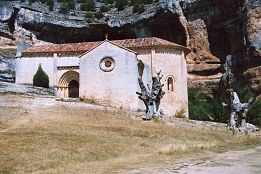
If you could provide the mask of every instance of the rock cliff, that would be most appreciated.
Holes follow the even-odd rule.
[[[217,87],[218,82],[222,72],[222,68],[221,64],[225,61],[226,55],[233,55],[234,72],[239,82],[246,82],[256,91],[260,93],[261,79],[259,75],[261,71],[261,0],[160,0],[151,4],[145,5],[145,12],[140,14],[132,12],[133,5],[119,11],[113,7],[100,18],[92,17],[90,21],[85,18],[85,12],[79,10],[79,4],[75,4],[77,9],[66,14],[59,13],[60,2],[55,1],[53,11],[50,11],[46,5],[36,2],[29,5],[28,1],[23,2],[17,1],[0,1],[0,45],[18,45],[18,52],[33,44],[38,44],[43,42],[62,43],[103,40],[105,34],[109,34],[109,39],[119,39],[143,37],[156,36],[191,48],[191,53],[187,55],[189,78],[189,86],[200,87],[210,92]],[[98,9],[104,4],[100,2],[96,2],[96,9]]]

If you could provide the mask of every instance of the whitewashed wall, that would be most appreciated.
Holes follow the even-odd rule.
[[[78,55],[72,56],[63,56],[57,57],[56,53],[52,55],[54,56],[38,57],[24,57],[16,59],[16,83],[21,84],[33,85],[33,77],[35,74],[40,64],[45,72],[46,72],[49,78],[49,86],[52,87],[56,87],[59,80],[65,71],[61,71],[57,72],[57,67],[65,66],[79,66],[79,57],[76,56]]]
[[[162,90],[166,92],[161,101],[160,108],[165,115],[175,115],[177,111],[184,110],[187,117],[188,117],[188,106],[187,83],[187,70],[186,63],[183,51],[178,49],[169,49],[160,48],[156,49],[148,49],[147,51],[141,50],[136,50],[139,54],[137,58],[143,61],[145,67],[143,76],[143,80],[146,86],[147,83],[151,84],[151,71],[154,77],[156,75],[155,71],[160,71],[163,76],[161,81],[164,86]],[[168,90],[167,85],[167,76],[174,76],[173,91]],[[143,102],[139,100],[139,109],[145,109]]]
[[[60,66],[79,66],[79,57],[75,56],[61,56],[63,57],[58,56],[57,59],[57,64],[58,68]]]
[[[56,77],[54,73],[55,73],[56,69],[55,65],[55,61],[54,57],[24,57],[20,58],[17,58],[16,61],[16,68],[15,66],[16,72],[16,83],[21,84],[33,85],[33,77],[36,73],[39,66],[41,64],[42,69],[45,71],[49,78],[49,86],[52,87],[56,85],[54,82],[54,80]]]
[[[136,54],[106,41],[93,50],[86,54],[80,58],[80,97],[89,99],[93,99],[98,102],[119,108],[121,107],[127,109],[136,110],[138,107],[138,98],[136,92],[138,89],[138,72]],[[115,62],[115,68],[110,72],[105,72],[101,70],[99,64],[102,59],[107,56],[113,58]]]

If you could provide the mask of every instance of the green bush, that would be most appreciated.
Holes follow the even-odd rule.
[[[139,4],[134,4],[133,7],[133,13],[137,13],[139,10]]]
[[[229,118],[229,108],[224,108],[221,103],[225,101],[221,101],[219,98],[215,98],[209,101],[210,108],[211,114],[210,112],[211,116],[210,117],[212,118],[211,121],[221,122],[223,123],[227,123],[227,122]]]
[[[257,99],[251,107],[249,112],[248,113],[248,119],[250,119],[246,121],[249,122],[259,126],[260,128],[261,124],[261,99]]]
[[[92,18],[93,16],[94,15],[90,12],[87,12],[85,15],[86,18]]]
[[[238,90],[238,95],[240,99],[241,102],[243,103],[248,102],[250,98],[254,97],[255,95],[252,89],[248,86],[242,86],[244,87],[240,87]]]
[[[46,0],[46,4],[49,6],[49,10],[52,11],[54,6],[54,1],[52,0]]]
[[[116,4],[115,5],[119,12],[120,11],[121,11],[125,9],[128,4],[128,0],[116,0]]]
[[[142,4],[139,6],[138,13],[142,13],[145,12],[145,8],[144,4]]]
[[[49,78],[48,76],[44,71],[41,66],[41,64],[40,64],[36,73],[33,78],[33,86],[35,86],[49,88]]]
[[[106,12],[110,10],[109,6],[104,5],[100,7],[100,11],[102,12]]]
[[[84,0],[82,4],[80,5],[80,9],[84,11],[92,11],[92,12],[96,11],[95,6],[95,4],[93,0]]]
[[[190,88],[188,89],[189,111],[189,118],[195,120],[200,120],[205,121],[209,120],[209,117],[211,112],[211,108],[210,104],[206,101],[206,94],[201,91],[197,88]]]
[[[60,8],[60,12],[62,13],[66,13],[70,10],[74,10],[75,9],[75,5],[74,0],[64,0],[61,4]]]

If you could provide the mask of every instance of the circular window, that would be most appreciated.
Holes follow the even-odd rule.
[[[109,72],[113,70],[115,66],[115,64],[114,60],[110,57],[106,57],[102,59],[100,63],[100,69],[106,72]]]

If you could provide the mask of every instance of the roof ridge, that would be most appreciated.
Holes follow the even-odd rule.
[[[42,53],[63,52],[85,52],[90,50],[94,47],[105,41],[93,41],[91,42],[70,43],[58,44],[53,44],[53,43],[35,46],[29,48],[24,51],[24,53]],[[107,40],[110,42],[118,46],[123,47],[128,49],[135,48],[146,48],[158,46],[169,47],[174,47],[179,49],[190,50],[186,47],[167,40],[161,38],[155,37],[146,37],[144,38],[127,39],[115,40]]]

